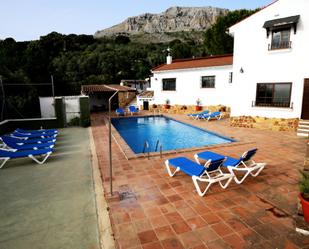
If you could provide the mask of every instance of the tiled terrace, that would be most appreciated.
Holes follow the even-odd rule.
[[[228,120],[207,122],[189,120],[185,115],[173,115],[172,117],[248,143],[247,144],[224,147],[215,147],[212,151],[232,156],[238,156],[248,149],[254,147],[260,148],[255,160],[269,164],[257,178],[249,177],[241,186],[233,183],[225,191],[218,186],[212,186],[211,191],[203,197],[199,197],[195,191],[191,178],[181,173],[172,178],[168,177],[164,164],[164,159],[178,155],[168,155],[161,159],[160,157],[126,160],[116,143],[112,143],[113,155],[113,184],[116,198],[107,198],[109,203],[111,220],[115,238],[118,248],[132,249],[183,248],[286,248],[309,248],[309,238],[295,232],[295,217],[297,216],[298,170],[302,168],[304,160],[306,139],[298,137],[293,133],[229,127]],[[93,114],[92,119],[92,128],[104,186],[107,196],[109,191],[108,130],[102,114]],[[180,154],[193,159],[194,151]]]

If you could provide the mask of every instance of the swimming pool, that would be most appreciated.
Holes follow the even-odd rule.
[[[146,117],[113,118],[112,123],[121,136],[135,153],[142,153],[143,151],[145,141],[149,142],[149,152],[155,152],[157,140],[159,140],[162,145],[164,151],[198,147],[235,142],[233,140],[196,127],[162,116],[148,116]]]

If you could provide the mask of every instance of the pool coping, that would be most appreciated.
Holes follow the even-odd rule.
[[[211,131],[202,128],[177,119],[173,117],[167,116],[162,114],[158,115],[148,114],[150,115],[139,115],[134,117],[146,117],[153,116],[166,117],[173,120],[187,125],[218,136],[222,138],[228,139],[233,141],[230,143],[226,143],[196,147],[180,149],[170,150],[166,151],[162,151],[162,155],[160,152],[155,152],[135,153],[129,146],[111,122],[111,134],[114,140],[124,155],[127,160],[137,159],[139,158],[162,157],[168,155],[183,153],[196,151],[203,150],[208,150],[221,147],[229,147],[242,145],[249,144],[253,144],[256,142],[248,141],[241,141],[236,138],[232,138],[218,134],[218,133]],[[108,116],[104,116],[106,126],[108,129],[109,120]],[[125,116],[121,117],[110,117],[113,118],[132,118],[132,116],[128,117]]]

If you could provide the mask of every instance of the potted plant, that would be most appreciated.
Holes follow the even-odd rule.
[[[309,223],[309,172],[304,171],[300,171],[302,176],[301,181],[300,179],[299,186],[300,192],[299,196],[302,207],[303,212],[305,221]]]
[[[219,110],[221,112],[226,112],[226,106],[221,106]]]
[[[159,107],[155,104],[153,104],[152,107],[153,109],[157,109],[155,108]]]
[[[165,104],[164,108],[165,106],[165,109],[170,109],[170,100],[168,99],[166,99]]]
[[[201,101],[199,98],[196,100],[196,109],[195,107],[196,111],[201,111],[202,110]]]

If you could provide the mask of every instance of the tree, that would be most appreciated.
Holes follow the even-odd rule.
[[[256,12],[258,10],[247,10],[243,9],[241,10],[230,11],[227,15],[218,17],[216,22],[211,28],[206,31],[205,35],[204,44],[206,48],[206,53],[214,55],[227,54],[233,53],[233,39],[230,35],[226,33],[229,27],[235,24],[240,21]]]

